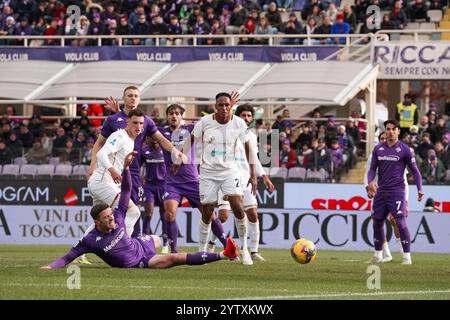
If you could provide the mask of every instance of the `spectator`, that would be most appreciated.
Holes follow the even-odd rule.
[[[411,127],[409,133],[409,145],[415,147],[413,148],[417,148],[420,142],[420,138],[418,126],[414,125],[412,126]]]
[[[332,140],[331,142],[331,146],[330,150],[332,161],[332,181],[333,183],[340,180],[340,175],[344,161],[343,160],[343,152],[339,145],[338,141],[336,140]]]
[[[350,25],[346,22],[344,22],[344,14],[340,11],[337,15],[336,20],[331,29],[331,34],[336,35],[346,35],[350,33]],[[344,37],[334,37],[332,40],[334,44],[345,44],[346,42],[346,38]]]
[[[328,118],[327,123],[325,129],[325,140],[327,144],[327,146],[331,147],[332,141],[336,139],[337,139],[337,128],[335,124],[335,120],[333,117],[329,117],[331,118]]]
[[[13,156],[11,151],[8,147],[7,149],[6,143],[4,139],[0,138],[0,165],[11,164],[12,162]]]
[[[81,151],[81,164],[86,165],[90,165],[92,157],[92,151],[95,141],[93,138],[88,138],[86,144]]]
[[[194,26],[193,30],[193,34],[198,35],[206,35],[210,33],[210,29],[209,25],[205,22],[204,23],[204,18],[201,14],[197,16],[197,21]],[[197,44],[202,45],[206,44],[206,39],[204,38],[198,38],[197,40]]]
[[[424,168],[424,183],[431,184],[440,184],[442,181],[445,175],[445,170],[443,165],[441,161],[433,154],[431,154],[431,155],[426,162]]]
[[[74,147],[73,140],[69,138],[66,142],[65,148],[61,149],[59,154],[60,158],[60,162],[66,162],[64,163],[70,162],[70,164],[75,165],[80,164],[81,162],[81,149],[75,148]]]
[[[423,159],[426,159],[427,157],[428,150],[433,149],[434,149],[434,145],[431,142],[430,135],[428,132],[424,132],[422,135],[422,140],[418,147],[417,148],[417,152],[419,156]]]
[[[360,145],[361,139],[361,135],[359,130],[360,129],[355,126],[355,122],[353,118],[351,117],[347,120],[346,125],[346,129],[345,131],[349,134],[347,135],[351,136],[356,147],[359,147]]]
[[[34,138],[33,134],[29,131],[28,127],[25,123],[21,123],[19,126],[19,130],[17,134],[18,139],[21,140],[24,148],[30,148],[32,147]]]
[[[87,110],[87,117],[99,116],[103,116],[104,115],[103,110],[103,106],[95,103],[90,105],[84,104],[81,109],[81,113],[83,116],[83,110]],[[82,130],[88,131],[92,123],[95,127],[99,127],[102,123],[103,120],[98,118],[96,119],[89,118],[88,120],[89,124],[88,123],[88,128]],[[81,125],[84,126],[83,122]]]
[[[183,30],[181,24],[180,24],[177,16],[173,14],[170,18],[170,23],[168,27],[168,34],[170,35],[167,40],[167,45],[171,46],[176,45],[174,46],[178,46],[182,45],[183,41],[181,38],[176,38],[172,36],[176,35],[180,35],[183,34]]]
[[[4,25],[0,26],[0,36],[11,36],[15,34],[16,34],[16,30],[14,17],[10,16],[6,18],[6,22]],[[5,40],[1,39],[0,41],[0,45],[10,45],[13,43],[12,40]]]
[[[431,21],[430,20],[427,13],[428,12],[428,8],[426,4],[421,0],[415,0],[415,1],[409,8],[409,16],[411,21],[414,22],[417,20],[424,20],[427,22]]]
[[[445,169],[450,169],[450,152],[449,150],[445,150],[443,145],[442,141],[437,141],[435,145],[435,149],[436,155],[438,158],[443,164]]]
[[[325,169],[325,172],[330,173],[331,171],[331,167],[332,159],[331,154],[327,147],[326,146],[325,139],[323,138],[319,138],[318,140],[317,138],[318,145],[313,150],[313,157],[314,161],[313,166],[313,170],[318,171],[321,169]]]
[[[115,8],[113,3],[111,2],[109,2],[105,4],[105,10],[102,14],[102,20],[107,22],[108,23],[112,20],[116,21],[116,26],[119,19],[119,15],[115,12]]]
[[[293,122],[290,118],[290,112],[287,108],[283,110],[282,115],[282,120],[281,124],[282,128],[286,127],[291,128],[294,126]]]
[[[88,31],[88,35],[98,35],[96,36],[103,35],[105,32],[105,27],[102,21],[101,20],[101,14],[99,13],[94,13],[93,15],[93,19],[92,23],[90,23]],[[98,42],[94,39],[90,39],[92,40],[88,41],[89,45],[96,45],[97,43]]]
[[[213,22],[213,20],[218,20],[220,25],[219,17],[215,12],[213,7],[209,5],[208,4],[205,8],[205,19],[207,23],[211,26]]]
[[[437,114],[436,110],[430,109],[427,113],[426,115],[428,116],[428,121],[429,127],[436,125],[437,119]]]
[[[396,25],[392,20],[391,22],[391,17],[389,13],[387,13],[383,15],[383,17],[382,21],[380,25],[380,29],[383,30],[392,30],[396,29],[397,26]]]
[[[276,28],[273,28],[266,17],[260,17],[259,26],[258,24],[255,30],[255,34],[260,35],[267,35],[276,34],[277,32]],[[269,40],[268,38],[256,38],[254,43],[261,44],[268,44]]]
[[[76,149],[80,149],[80,150],[84,148],[86,144],[86,136],[84,132],[83,131],[79,131],[81,132],[78,132],[76,139],[73,143],[73,147]]]
[[[280,162],[279,166],[281,167],[290,168],[296,166],[297,161],[296,156],[295,150],[291,148],[289,139],[285,139],[282,143],[282,147],[280,151]]]
[[[400,137],[409,132],[410,127],[418,123],[418,114],[417,105],[413,103],[411,94],[407,93],[404,96],[404,101],[397,104],[397,109],[395,118],[400,124],[400,131],[401,129]]]
[[[224,32],[222,28],[220,27],[220,23],[218,19],[214,19],[212,22],[211,28],[210,30],[210,34],[215,35],[224,34]],[[224,45],[225,43],[224,39],[222,38],[208,38],[207,40],[207,44],[210,45]]]
[[[227,26],[230,24],[231,14],[230,14],[228,5],[224,5],[222,8],[222,12],[219,18],[221,27],[224,30],[226,30]]]
[[[227,34],[240,34],[246,19],[247,13],[245,9],[241,4],[237,3],[234,8],[230,18],[230,23],[226,28],[225,30]]]
[[[129,35],[133,32],[132,31],[131,27],[126,16],[122,16],[120,19],[119,24],[116,31],[117,35]],[[129,39],[122,39],[123,44],[125,45],[129,45],[131,44],[131,40]]]
[[[48,152],[42,145],[40,139],[35,139],[33,142],[32,147],[25,155],[26,159],[29,164],[44,164],[48,163]]]
[[[150,26],[146,19],[146,15],[142,14],[138,17],[138,20],[137,22],[134,26],[132,30],[132,34],[135,35],[139,35],[143,36],[144,35],[148,35],[150,32]],[[135,45],[151,45],[151,39],[139,38],[137,39],[132,39],[132,44]]]
[[[41,143],[44,149],[46,149],[48,154],[50,155],[52,154],[53,144],[53,137],[50,136],[50,132],[47,130],[43,130],[40,135],[41,137],[40,136]]]
[[[107,23],[106,22],[105,35],[112,36],[117,35],[117,21],[114,19],[109,19]],[[109,46],[114,45],[118,45],[119,43],[118,39],[117,38],[113,39],[115,38],[111,39],[106,39],[102,40],[102,45]]]
[[[330,19],[330,24],[334,23],[336,20],[336,16],[337,18],[338,11],[336,7],[335,3],[331,2],[328,7],[326,11],[325,12],[325,17],[329,17]]]
[[[11,123],[5,119],[5,120],[2,125],[1,130],[0,138],[4,139],[6,141],[8,140],[11,133],[13,132],[11,127]]]
[[[151,35],[157,35],[159,36],[164,35],[168,35],[169,33],[169,29],[167,25],[163,20],[162,16],[161,15],[157,15],[153,17],[152,23],[150,26],[149,31]],[[167,38],[165,37],[159,37],[159,45],[165,46],[167,42]],[[150,44],[154,46],[156,39],[150,39]]]
[[[343,156],[344,164],[349,166],[351,168],[356,164],[355,147],[354,141],[353,140],[351,136],[347,134],[345,125],[339,125],[337,129],[337,138],[340,146],[343,151]]]
[[[425,203],[425,208],[424,206],[423,212],[440,212],[438,208],[435,207],[435,202],[433,198],[428,198]]]
[[[311,145],[313,138],[313,134],[308,126],[303,126],[302,128],[302,132],[299,134],[298,139],[295,144],[296,148],[299,148],[304,145]]]
[[[268,10],[266,14],[266,17],[271,26],[275,29],[276,29],[276,32],[281,29],[282,21],[281,14],[278,12],[276,3],[275,2],[271,2],[269,5]]]
[[[64,128],[60,127],[56,130],[56,136],[54,140],[53,141],[53,156],[59,156],[61,151],[66,147],[66,143],[69,138],[66,134],[66,132]]]
[[[391,10],[391,14],[390,19],[395,25],[397,30],[398,29],[404,29],[406,26],[408,21],[406,12],[405,11],[402,7],[402,0],[396,0],[394,6],[395,7]]]
[[[139,18],[142,14],[143,15],[145,16],[145,14],[144,6],[141,4],[138,5],[137,5],[133,11],[133,12],[130,13],[128,17],[128,22],[131,28],[134,28],[138,23]]]
[[[326,35],[331,33],[332,24],[331,19],[329,16],[325,16],[323,19],[322,25],[314,29],[314,34]],[[311,41],[312,45],[322,45],[326,44],[331,43],[331,39],[322,37],[320,38],[316,38]],[[319,119],[320,117],[320,111],[318,110],[314,110],[319,113]]]
[[[30,119],[30,123],[29,121],[28,127],[34,137],[38,137],[41,133],[43,129],[43,123],[39,115],[35,114],[33,114],[33,115]]]
[[[47,36],[53,36],[60,35],[58,25],[58,20],[55,18],[53,18],[50,23],[50,24],[45,30],[44,35]],[[60,43],[61,42],[57,39],[46,39],[45,42],[46,45],[54,46],[55,45],[59,45]]]
[[[313,151],[308,144],[304,143],[306,144],[301,145],[301,149],[299,150],[297,155],[298,165],[301,167],[305,168],[309,168],[313,166],[313,162],[312,159],[313,155]]]
[[[419,134],[421,134],[425,131],[427,131],[429,125],[428,120],[428,116],[425,115],[421,117],[419,122],[417,126],[418,126],[419,132]]]
[[[86,16],[85,15],[81,15],[80,17],[80,21],[79,26],[77,26],[76,36],[77,35],[84,36],[88,34],[89,26],[90,26],[90,22]],[[79,46],[86,46],[87,44],[88,39],[79,39],[73,41],[77,41]]]
[[[436,124],[432,129],[434,133],[431,137],[432,142],[435,143],[441,140],[444,134],[446,134],[448,131],[445,126],[445,122],[444,118],[440,117],[439,117],[436,122]]]
[[[350,33],[356,33],[357,20],[355,14],[354,14],[352,9],[349,4],[345,4],[343,10],[344,17],[344,21],[348,23],[350,26]]]
[[[297,18],[296,14],[292,11],[289,16],[289,20],[285,23],[282,25],[281,30],[283,32],[290,35],[301,34],[302,32],[302,28],[300,23]],[[282,45],[287,45],[300,44],[302,39],[298,38],[284,38],[280,41]]]

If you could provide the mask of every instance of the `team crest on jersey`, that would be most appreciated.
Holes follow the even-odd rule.
[[[399,148],[398,146],[395,150],[398,152],[402,151],[401,150],[400,146]]]
[[[150,154],[150,151],[146,151],[145,154]]]
[[[115,138],[111,140],[110,143],[110,144],[114,146],[116,144],[117,140],[117,138]]]
[[[124,121],[124,119],[120,117],[117,119],[117,122]]]
[[[98,236],[96,238],[96,242],[100,242],[98,241],[102,240],[102,237]]]
[[[385,149],[382,147],[380,147],[379,150],[382,151]]]

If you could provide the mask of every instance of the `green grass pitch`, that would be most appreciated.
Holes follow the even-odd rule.
[[[81,265],[80,270],[80,289],[67,289],[67,282],[70,275],[65,268],[54,270],[40,270],[40,266],[45,265],[62,255],[68,250],[69,246],[40,246],[0,245],[0,299],[153,299],[176,300],[187,299],[191,300],[216,299],[303,299],[450,299],[450,256],[443,254],[428,254],[412,253],[413,265],[407,266],[400,265],[400,253],[393,253],[394,261],[380,266],[381,289],[368,289],[367,282],[372,273],[368,273],[368,264],[364,263],[372,256],[371,252],[329,251],[319,251],[315,262],[310,265],[300,265],[291,258],[289,250],[261,249],[267,262],[257,262],[251,266],[245,266],[236,262],[222,261],[201,266],[181,266],[164,270],[121,269],[111,268],[94,255],[88,255],[89,260],[93,262],[91,266]]]

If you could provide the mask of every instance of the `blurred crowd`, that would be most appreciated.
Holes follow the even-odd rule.
[[[239,34],[246,35],[250,34],[261,35],[282,33],[287,34],[343,34],[375,32],[373,16],[366,13],[369,5],[377,5],[383,12],[382,23],[377,27],[384,30],[403,29],[411,21],[429,21],[428,10],[441,10],[447,5],[446,0],[434,0],[430,1],[418,0],[411,1],[393,0],[355,0],[353,5],[345,4],[341,5],[341,1],[319,0],[155,0],[111,0],[105,1],[83,0],[50,0],[46,1],[26,0],[2,0],[0,4],[0,35],[42,35],[46,36],[63,35],[94,35],[168,35],[160,38],[160,45],[177,45],[186,44],[176,35],[187,34],[204,35]],[[326,38],[309,39],[307,44],[331,44],[342,43],[346,39],[333,36]],[[67,39],[65,45],[79,46],[96,45],[96,39]],[[125,39],[124,45],[155,45],[153,38]],[[60,41],[53,39],[32,40],[30,46],[59,45]],[[224,40],[220,38],[199,39],[198,45],[224,45]],[[253,39],[241,37],[240,44],[267,44],[267,39]],[[284,38],[281,44],[301,44],[305,41],[300,38]],[[0,40],[0,45],[20,45],[24,40]],[[80,8],[80,15],[72,16],[75,11],[67,9],[74,5]],[[103,45],[115,45],[119,42],[115,39],[104,40]]]

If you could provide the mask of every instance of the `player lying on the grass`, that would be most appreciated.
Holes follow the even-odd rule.
[[[87,253],[94,253],[112,267],[129,268],[168,268],[179,265],[199,265],[225,259],[235,259],[238,253],[234,241],[229,237],[224,252],[218,253],[199,252],[193,253],[180,253],[164,255],[156,255],[156,250],[160,245],[160,240],[158,236],[152,235],[146,235],[132,238],[126,233],[124,221],[130,198],[132,187],[131,178],[129,167],[135,157],[136,151],[126,155],[122,176],[121,194],[118,207],[114,211],[107,205],[103,204],[95,205],[90,211],[95,223],[95,228],[65,255],[56,260],[50,264],[41,268],[46,269],[50,269],[64,267],[80,255]]]

